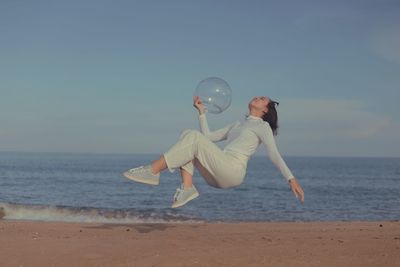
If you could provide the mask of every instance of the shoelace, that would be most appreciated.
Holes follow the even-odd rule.
[[[134,168],[129,170],[130,173],[133,173],[139,170],[144,169],[144,166],[139,166],[141,167]]]
[[[177,187],[176,192],[174,196],[174,201],[177,201],[178,197],[179,197],[180,193],[184,191],[185,190],[181,188],[183,187],[179,188],[178,189]]]

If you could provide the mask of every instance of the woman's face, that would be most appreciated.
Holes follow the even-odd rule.
[[[249,103],[249,109],[255,109],[260,111],[267,112],[268,111],[267,106],[269,102],[270,101],[268,97],[264,96],[255,96]]]

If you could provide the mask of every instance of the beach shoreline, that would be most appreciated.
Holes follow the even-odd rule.
[[[295,222],[187,223],[173,223],[107,224],[0,220],[0,266],[175,266],[305,266],[309,267],[316,266],[396,266],[400,261],[400,221],[332,222]]]

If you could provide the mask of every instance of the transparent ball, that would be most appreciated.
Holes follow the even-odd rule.
[[[229,107],[231,103],[231,97],[232,95],[230,87],[227,82],[220,78],[216,77],[209,77],[199,82],[194,92],[194,96],[199,96],[203,103],[205,107],[206,111],[215,114],[221,113]]]

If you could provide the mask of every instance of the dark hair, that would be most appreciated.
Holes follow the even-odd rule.
[[[279,106],[279,103],[270,99],[270,100],[267,106],[268,110],[262,117],[263,120],[269,123],[274,135],[276,136],[278,133],[278,117],[275,105]]]

